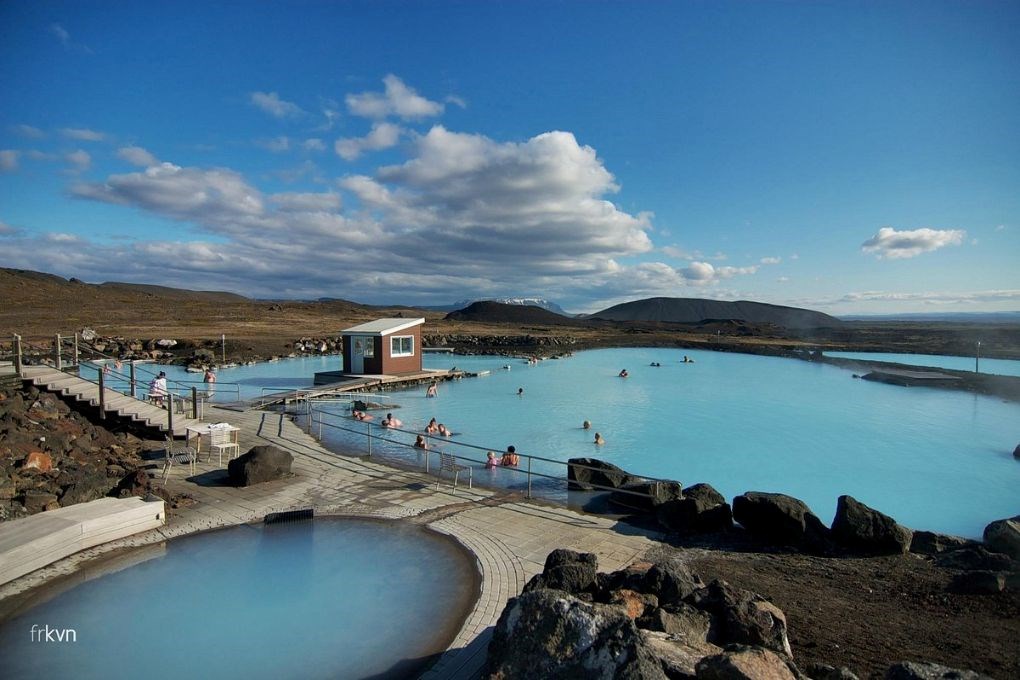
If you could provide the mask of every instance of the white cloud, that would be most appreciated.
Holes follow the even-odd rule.
[[[152,154],[144,148],[136,146],[121,147],[116,153],[119,158],[139,167],[149,167],[160,164],[158,159]]]
[[[980,303],[1005,302],[1020,302],[1020,289],[1004,289],[966,292],[926,292],[912,293],[877,291],[851,292],[829,304],[844,303],[877,302],[919,302],[926,305],[970,305]]]
[[[50,24],[50,31],[65,47],[70,45],[71,41],[69,32],[57,23]]]
[[[1008,228],[1004,224],[1000,224],[995,227],[995,231],[998,232],[1004,231]]]
[[[289,192],[270,195],[270,199],[276,204],[279,210],[291,212],[306,212],[337,211],[341,206],[341,198],[339,194],[333,193],[310,193]]]
[[[88,141],[95,142],[104,140],[106,135],[104,133],[85,128],[62,128],[60,131],[62,135],[68,138],[80,141]]]
[[[88,153],[83,150],[79,149],[65,155],[65,160],[73,166],[72,170],[76,172],[81,172],[87,170],[91,167],[92,158]]]
[[[56,154],[48,153],[33,149],[31,149],[25,152],[26,156],[34,160],[55,160],[59,158]]]
[[[785,276],[781,276],[776,279],[776,282],[780,283],[784,283],[789,282],[790,278]]]
[[[17,150],[0,150],[0,172],[12,172],[18,169],[19,165],[19,157],[21,152]]]
[[[275,92],[260,92],[256,91],[250,93],[250,103],[266,113],[280,119],[299,116],[304,112],[300,107],[293,103],[280,99],[279,95]]]
[[[480,294],[540,290],[551,296],[588,296],[597,288],[607,297],[634,291],[640,284],[662,295],[688,282],[667,264],[624,266],[619,259],[651,251],[649,213],[625,213],[607,199],[618,187],[591,147],[579,145],[571,133],[553,131],[519,143],[501,143],[479,135],[459,134],[437,127],[407,146],[408,160],[367,175],[347,176],[338,184],[341,193],[263,193],[238,173],[226,168],[181,167],[165,163],[132,173],[111,175],[103,182],[79,182],[70,189],[76,197],[133,207],[166,218],[187,222],[215,238],[185,242],[133,242],[129,245],[85,244],[70,253],[22,244],[5,256],[46,271],[74,271],[76,276],[155,282],[156,275],[197,286],[277,297],[339,295],[374,303],[400,299],[409,303],[462,298],[464,289]],[[137,270],[111,272],[113,262],[130,261]]]
[[[357,138],[342,138],[337,140],[335,144],[335,150],[337,154],[346,160],[351,161],[361,156],[363,152],[368,151],[380,150],[393,147],[397,144],[402,133],[403,129],[397,125],[384,122],[374,123],[371,130],[365,137]]]
[[[395,116],[405,120],[414,120],[441,115],[444,110],[444,105],[421,96],[395,75],[389,74],[383,79],[385,92],[368,92],[347,95],[345,101],[349,112],[358,116],[377,119]]]
[[[35,139],[40,139],[46,136],[42,130],[33,126],[25,124],[18,124],[20,125],[11,126],[11,129],[17,134],[23,137]]]
[[[781,257],[764,257],[760,259],[760,263],[766,265],[772,265],[781,263],[782,259]]]
[[[19,233],[19,230],[12,226],[0,221],[0,236],[13,236]]]
[[[789,255],[789,259],[794,260],[799,260],[800,255],[796,253]]]
[[[270,151],[276,153],[280,153],[288,151],[291,147],[291,143],[289,137],[285,136],[280,136],[275,138],[258,140],[255,142],[256,146]]]
[[[467,109],[467,103],[465,99],[461,97],[454,95],[449,95],[444,98],[444,102],[452,104],[462,109]]]
[[[704,259],[704,257],[700,250],[687,251],[677,246],[665,246],[660,249],[665,255],[677,259],[692,260],[699,259],[697,260]]]
[[[321,152],[326,150],[326,146],[322,139],[316,138],[308,138],[302,144],[302,148],[307,151],[312,152]]]
[[[965,230],[938,230],[927,228],[905,231],[897,231],[890,227],[882,227],[877,234],[863,243],[861,248],[864,253],[874,253],[879,258],[898,259],[911,258],[926,252],[930,252],[949,245],[959,245],[967,234]]]

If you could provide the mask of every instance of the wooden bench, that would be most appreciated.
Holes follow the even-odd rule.
[[[94,546],[165,525],[165,506],[163,501],[146,502],[137,497],[118,499],[109,497],[45,512],[2,523],[0,527],[0,585],[69,555]]]
[[[437,476],[437,484],[436,488],[438,491],[443,471],[447,471],[452,472],[454,476],[453,481],[453,489],[456,490],[459,474],[462,471],[467,471],[469,476],[469,489],[472,488],[473,479],[472,478],[472,467],[458,464],[453,454],[439,452],[440,462],[440,467]]]

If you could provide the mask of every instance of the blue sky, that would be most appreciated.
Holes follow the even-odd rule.
[[[626,300],[660,295],[754,300],[808,307],[835,314],[1020,310],[1020,2],[363,2],[2,2],[0,11],[0,266],[34,269],[89,281],[134,281],[280,298],[341,297],[367,303],[442,304],[473,296],[544,296],[573,312],[593,311]]]

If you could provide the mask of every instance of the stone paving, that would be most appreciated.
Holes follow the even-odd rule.
[[[228,422],[241,428],[238,439],[242,453],[255,445],[271,444],[287,450],[294,456],[293,477],[246,488],[225,486],[226,473],[215,458],[202,458],[193,477],[187,466],[174,466],[166,488],[193,496],[195,504],[168,512],[169,522],[165,527],[85,551],[0,588],[0,600],[61,574],[71,573],[79,563],[118,548],[151,544],[188,533],[260,520],[270,512],[312,507],[317,513],[407,519],[454,538],[474,554],[481,577],[481,590],[478,600],[449,649],[423,677],[433,680],[478,677],[492,630],[508,598],[518,595],[528,579],[542,570],[547,553],[558,547],[597,554],[601,571],[617,570],[636,560],[655,545],[656,535],[599,516],[587,515],[498,490],[466,487],[462,482],[454,493],[450,480],[444,478],[437,491],[435,475],[398,469],[361,457],[337,455],[325,449],[284,415],[259,411],[238,412],[209,407],[205,415],[209,422]]]

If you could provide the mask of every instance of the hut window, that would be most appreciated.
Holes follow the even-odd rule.
[[[414,356],[414,336],[395,336],[391,338],[391,357],[408,356]]]
[[[369,358],[374,358],[375,352],[374,353],[375,346],[374,339],[369,338],[365,340],[364,347],[364,357]]]

